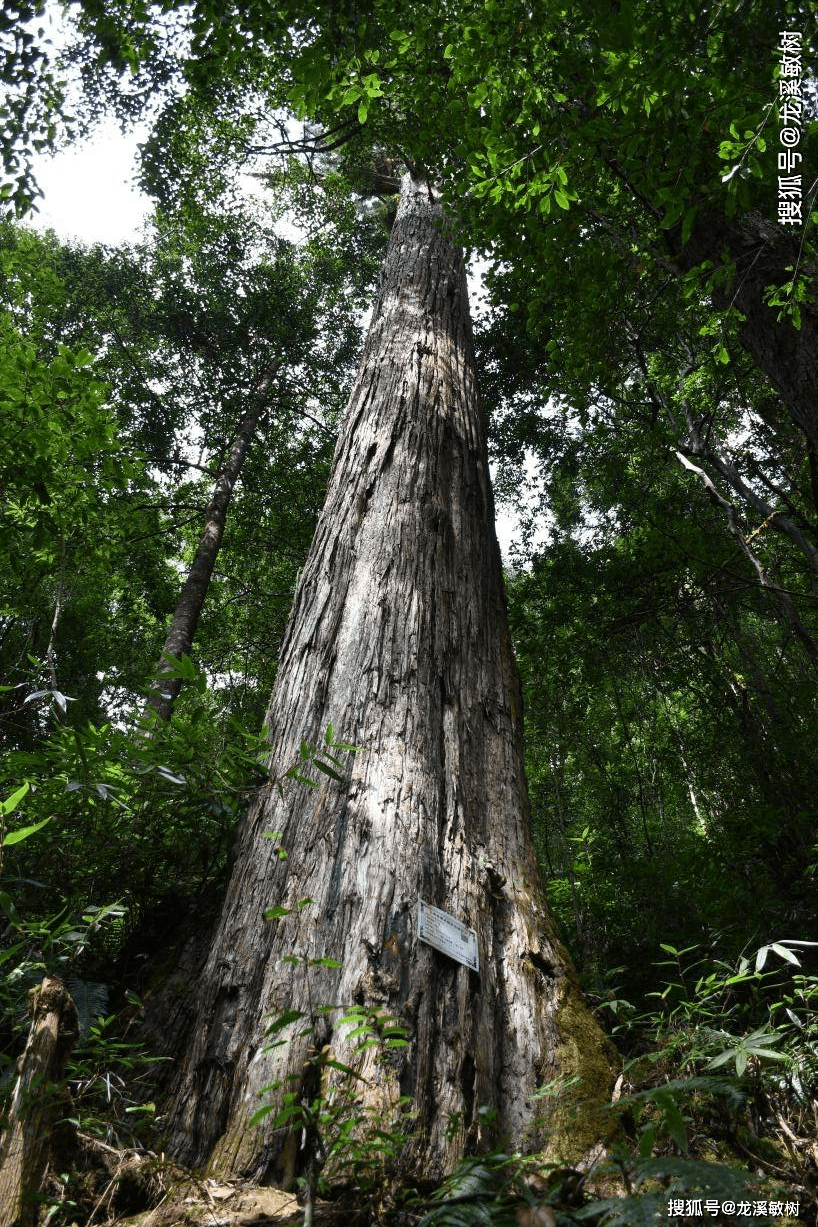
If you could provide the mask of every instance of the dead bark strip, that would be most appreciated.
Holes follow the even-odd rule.
[[[587,1158],[607,1132],[595,1109],[608,1098],[614,1080],[612,1050],[581,999],[570,963],[553,930],[533,847],[522,757],[521,698],[509,635],[462,256],[447,234],[439,202],[427,184],[406,177],[365,349],[336,452],[326,500],[296,595],[267,719],[274,766],[297,759],[302,738],[319,743],[328,725],[362,750],[348,759],[343,782],[262,790],[237,836],[235,865],[214,940],[189,1011],[191,1038],[179,1067],[167,1124],[169,1150],[180,1162],[265,1182],[306,1166],[300,1131],[248,1124],[259,1104],[282,1095],[265,1089],[277,1081],[306,1092],[310,1048],[327,1046],[367,1079],[356,1085],[361,1111],[371,1110],[387,1128],[399,1095],[410,1095],[419,1116],[402,1160],[413,1178],[432,1183],[468,1151],[496,1142],[578,1161]],[[386,1008],[409,1028],[412,1042],[381,1063],[343,1040],[336,1011],[323,1015],[320,1005]],[[441,908],[477,932],[480,966],[477,973],[417,940],[417,899]],[[271,1050],[265,1040],[269,1018],[297,1010],[316,1028],[312,1038],[298,1039],[299,1023],[278,1033],[287,1043]],[[342,960],[341,969],[307,964],[326,957]],[[262,917],[273,905],[289,910],[274,921]],[[557,1079],[564,1093],[534,1094]]]
[[[51,1130],[60,1113],[60,1106],[55,1096],[56,1085],[62,1076],[67,1058],[79,1034],[79,1027],[75,1007],[61,979],[46,977],[36,990],[32,990],[30,1008],[32,1022],[26,1047],[18,1063],[19,1072],[10,1105],[7,1130],[0,1152],[0,1227],[35,1227],[40,1208],[36,1200],[48,1162]]]

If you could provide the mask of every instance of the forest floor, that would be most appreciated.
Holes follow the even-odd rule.
[[[205,1179],[186,1181],[183,1188],[177,1186],[173,1193],[152,1210],[131,1216],[108,1219],[106,1227],[212,1227],[285,1227],[303,1222],[304,1211],[293,1194],[274,1188],[248,1188],[240,1182],[227,1182]],[[321,1207],[317,1207],[316,1222],[323,1221]]]

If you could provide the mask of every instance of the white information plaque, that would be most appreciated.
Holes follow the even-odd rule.
[[[479,958],[476,932],[442,910],[418,899],[418,936],[422,941],[476,972],[479,972]]]

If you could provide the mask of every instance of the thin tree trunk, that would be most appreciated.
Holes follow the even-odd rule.
[[[789,538],[802,554],[813,571],[818,573],[818,551],[805,537],[794,521],[765,501],[743,478],[735,466],[721,456],[718,451],[702,439],[701,430],[695,421],[689,407],[685,405],[688,430],[687,444],[681,448],[682,454],[694,456],[711,465],[752,508],[764,516],[764,523],[756,533],[768,525]]]
[[[0,1156],[0,1227],[34,1227],[38,1220],[41,1205],[37,1200],[49,1157],[52,1127],[62,1112],[55,1086],[62,1076],[66,1060],[79,1032],[75,1007],[61,980],[47,977],[31,995],[30,1011],[32,1020],[26,1048],[18,1064],[19,1072],[9,1110],[6,1135]]]
[[[742,553],[754,569],[760,586],[775,597],[791,630],[799,640],[813,666],[818,670],[818,644],[803,624],[788,592],[769,578],[765,568],[749,544],[749,538],[745,536],[740,525],[737,511],[734,504],[720,494],[708,474],[679,450],[674,453],[681,464],[700,478],[711,501],[726,512],[729,529],[737,541]]]
[[[629,724],[625,716],[618,688],[614,676],[612,686],[617,714],[623,730],[629,753],[631,757],[636,778],[640,813],[646,852],[649,857],[653,857],[654,849],[650,834],[644,784],[642,771],[631,733]]]
[[[163,722],[169,720],[183,680],[175,675],[172,661],[190,652],[221,544],[230,503],[265,403],[265,395],[282,362],[271,360],[253,395],[250,406],[242,417],[223,466],[217,477],[210,503],[206,512],[206,524],[195,555],[182,589],[163,647],[155,679],[149,698],[149,705]]]
[[[281,1095],[263,1089],[283,1078],[307,1094],[309,1045],[326,1046],[365,1075],[355,1093],[386,1122],[399,1094],[410,1095],[418,1112],[417,1135],[404,1154],[407,1170],[427,1182],[447,1171],[464,1151],[497,1140],[580,1161],[596,1150],[607,1129],[595,1112],[612,1087],[612,1050],[581,999],[572,968],[552,929],[533,848],[522,760],[521,700],[508,630],[462,257],[446,233],[439,203],[426,184],[405,177],[372,321],[315,537],[299,584],[268,715],[273,762],[290,763],[303,740],[319,741],[330,722],[338,735],[362,748],[348,762],[344,783],[262,790],[238,834],[232,880],[189,1014],[192,1033],[179,1073],[168,1124],[170,1150],[184,1162],[263,1181],[308,1168],[297,1131],[248,1124],[261,1102]],[[320,1004],[388,1009],[411,1030],[411,1043],[382,1064],[342,1040],[337,1012],[321,1014]],[[479,973],[418,941],[418,899],[439,907],[478,933]],[[297,1039],[300,1023],[282,1029],[280,1048],[265,1048],[266,1021],[288,1010],[301,1011],[317,1028],[311,1039]],[[532,1101],[532,1092],[559,1077],[579,1077],[565,1096]],[[327,957],[343,961],[340,969],[304,963]],[[272,922],[262,916],[271,906],[292,910]],[[493,1130],[479,1109],[486,1104],[497,1111]],[[286,860],[263,833],[278,832]]]

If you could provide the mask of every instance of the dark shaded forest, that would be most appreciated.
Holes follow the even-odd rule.
[[[68,3],[59,47],[49,43],[45,6],[20,2],[3,11],[0,266],[0,1050],[0,1227],[292,1222],[632,1227],[660,1223],[813,1222],[818,1211],[818,497],[815,6],[811,3],[486,3],[358,4]],[[35,157],[87,136],[106,114],[150,124],[136,173],[154,209],[138,243],[85,246],[35,231]],[[234,900],[263,839],[264,857],[256,950],[287,965],[253,1000],[262,1039],[242,1042],[280,1072],[241,1099],[238,1057],[212,1057],[234,980],[216,981],[239,939]],[[483,978],[416,941],[408,904],[433,894],[479,936]],[[388,849],[406,812],[421,814],[393,866],[361,816],[358,849],[319,863],[313,847],[347,836],[347,806],[386,769],[380,795]],[[405,900],[378,928],[377,957],[362,927],[377,873]],[[496,503],[518,523],[495,598],[489,459]],[[483,281],[473,323],[459,294],[461,247]],[[356,697],[376,655],[389,699],[364,712]],[[538,999],[536,1038],[508,1020],[527,991]],[[514,1090],[503,1025],[525,1053]],[[225,1144],[238,1114],[259,1143]],[[408,878],[414,832],[425,878]],[[515,792],[523,759],[531,811]],[[497,1034],[494,1073],[479,1063]],[[472,1046],[457,1045],[482,1010]],[[422,824],[440,806],[434,837]]]

